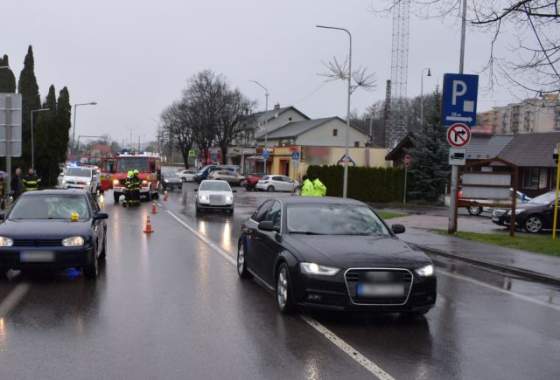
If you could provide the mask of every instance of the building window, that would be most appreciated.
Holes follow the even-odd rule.
[[[547,185],[548,174],[546,168],[530,168],[525,170],[523,181],[523,188],[528,189],[535,190],[546,189]]]
[[[338,136],[338,129],[333,129],[332,134],[334,137]]]
[[[360,142],[359,141],[355,141],[354,143],[354,147],[358,148],[359,146],[360,148]]]

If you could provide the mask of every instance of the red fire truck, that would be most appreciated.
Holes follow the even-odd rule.
[[[120,196],[124,194],[124,185],[128,172],[132,170],[139,170],[139,177],[142,181],[141,192],[141,196],[148,200],[158,197],[158,190],[160,185],[161,171],[161,161],[159,155],[148,153],[130,154],[120,154],[113,157],[104,159],[101,165],[101,187],[104,191],[112,188],[115,202],[117,205]]]

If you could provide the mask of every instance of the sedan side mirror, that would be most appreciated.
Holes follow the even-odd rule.
[[[102,220],[110,218],[108,217],[110,216],[106,213],[99,212],[95,214],[93,218],[95,220]]]
[[[277,231],[279,230],[278,227],[274,226],[273,222],[271,221],[263,221],[258,224],[258,229],[264,231]]]
[[[405,232],[406,230],[404,225],[400,224],[395,224],[391,226],[392,232],[395,234],[401,234]]]
[[[195,190],[194,188],[194,192],[198,192],[198,188],[196,188]]]
[[[237,193],[237,191],[238,190],[234,189],[233,188],[232,193]]]
[[[0,221],[4,221],[6,216],[5,213],[0,213]]]

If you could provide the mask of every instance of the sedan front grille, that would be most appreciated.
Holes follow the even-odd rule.
[[[225,205],[225,197],[222,195],[210,195],[209,200],[211,205]]]
[[[61,239],[15,239],[13,245],[13,246],[18,247],[53,247],[62,245]]]
[[[413,276],[409,270],[401,268],[351,268],[345,272],[345,279],[348,293],[352,303],[362,305],[404,305],[408,300],[412,288]],[[358,294],[358,287],[362,287],[365,285],[374,289],[380,290],[384,287],[387,289],[402,289],[402,294],[382,294],[368,295]]]

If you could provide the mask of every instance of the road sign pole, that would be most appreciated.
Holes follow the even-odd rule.
[[[12,113],[12,100],[10,96],[7,96],[5,102],[5,111],[6,115],[5,120],[5,138],[6,168],[6,179],[5,190],[6,188],[5,196],[9,194],[11,190],[11,153],[10,149],[11,141],[11,135]]]
[[[560,157],[559,158],[557,163],[556,178],[555,200],[554,207],[553,227],[552,236],[553,240],[556,240],[557,236],[558,218],[559,197],[560,195]],[[560,155],[560,144],[558,144],[557,147],[557,151],[559,155]]]
[[[408,167],[409,166],[405,165],[404,177],[404,181],[403,198],[403,206],[406,206],[407,198],[407,179]]]

